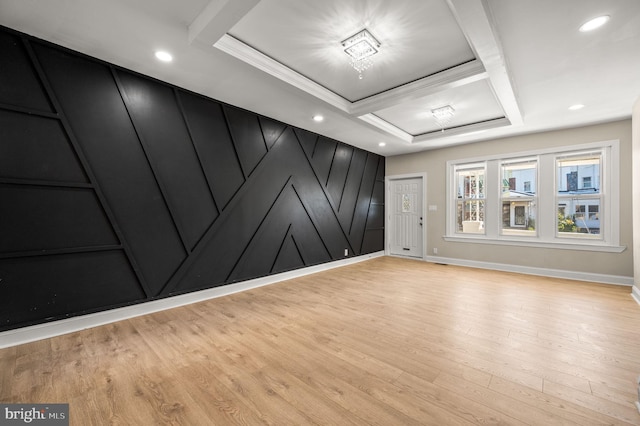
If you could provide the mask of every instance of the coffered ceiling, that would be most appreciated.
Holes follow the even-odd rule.
[[[387,156],[526,133],[629,118],[632,104],[640,95],[640,3],[636,0],[547,0],[525,1],[501,0],[316,0],[110,0],[0,0],[0,24],[282,121]],[[381,44],[379,53],[372,57],[373,65],[363,73],[362,80],[351,66],[340,42],[366,27]],[[611,16],[606,26],[587,34],[577,31],[581,24],[598,15]],[[449,104],[456,113],[446,125],[438,125],[430,111]],[[152,54],[160,48],[171,53],[175,59],[169,64],[157,62]],[[573,104],[585,104],[579,111],[567,110]],[[321,123],[310,119],[317,113],[325,117]]]

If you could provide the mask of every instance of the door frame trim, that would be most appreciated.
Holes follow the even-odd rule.
[[[390,242],[392,241],[391,210],[391,183],[398,180],[411,179],[420,179],[422,182],[422,211],[423,215],[422,238],[422,260],[426,260],[427,254],[427,245],[426,247],[427,237],[426,215],[427,199],[427,174],[424,172],[420,173],[412,173],[396,175],[391,175],[385,176],[385,244],[384,251],[387,256],[391,255],[390,252]],[[416,259],[416,257],[411,257]]]

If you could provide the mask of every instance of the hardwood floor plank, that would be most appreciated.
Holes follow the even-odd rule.
[[[433,383],[457,394],[462,398],[467,399],[494,409],[509,417],[512,417],[523,423],[530,425],[545,425],[568,424],[582,425],[582,423],[574,423],[559,415],[550,411],[522,403],[510,395],[505,395],[488,388],[482,387],[454,376],[443,373]],[[536,391],[526,386],[521,387],[535,392]]]
[[[514,399],[520,402],[542,410],[572,424],[583,425],[583,426],[609,424],[615,423],[615,419],[605,415],[591,412],[587,414],[580,406],[559,398],[532,389],[521,385],[494,377],[489,387],[490,389]]]
[[[412,392],[424,400],[432,402],[457,414],[474,424],[493,424],[500,425],[504,424],[515,425],[522,425],[526,424],[512,417],[510,417],[486,405],[474,401],[458,393],[424,380],[420,378],[404,372],[401,376],[394,380],[394,383],[402,389],[408,392]]]
[[[635,407],[616,402],[612,402],[596,396],[567,387],[563,385],[557,384],[550,381],[545,381],[544,390],[544,394],[552,395],[588,409],[594,412],[603,414],[626,423],[632,424],[637,421],[639,413]]]

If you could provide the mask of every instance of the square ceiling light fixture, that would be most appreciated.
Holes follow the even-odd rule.
[[[431,110],[432,115],[437,123],[441,128],[444,132],[444,127],[452,120],[455,112],[454,108],[448,105],[442,107],[436,108]]]
[[[366,28],[341,42],[345,52],[351,59],[350,65],[359,73],[359,78],[363,79],[363,72],[373,64],[371,57],[379,52],[381,44]]]

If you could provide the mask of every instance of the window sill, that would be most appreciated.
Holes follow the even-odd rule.
[[[447,235],[442,238],[448,242],[454,242],[498,245],[541,248],[569,250],[590,251],[599,252],[620,253],[626,250],[626,246],[608,245],[601,242],[594,243],[593,241],[589,242],[584,241],[582,242],[546,242],[538,240],[525,239],[498,239],[490,238],[480,235],[451,236]]]

